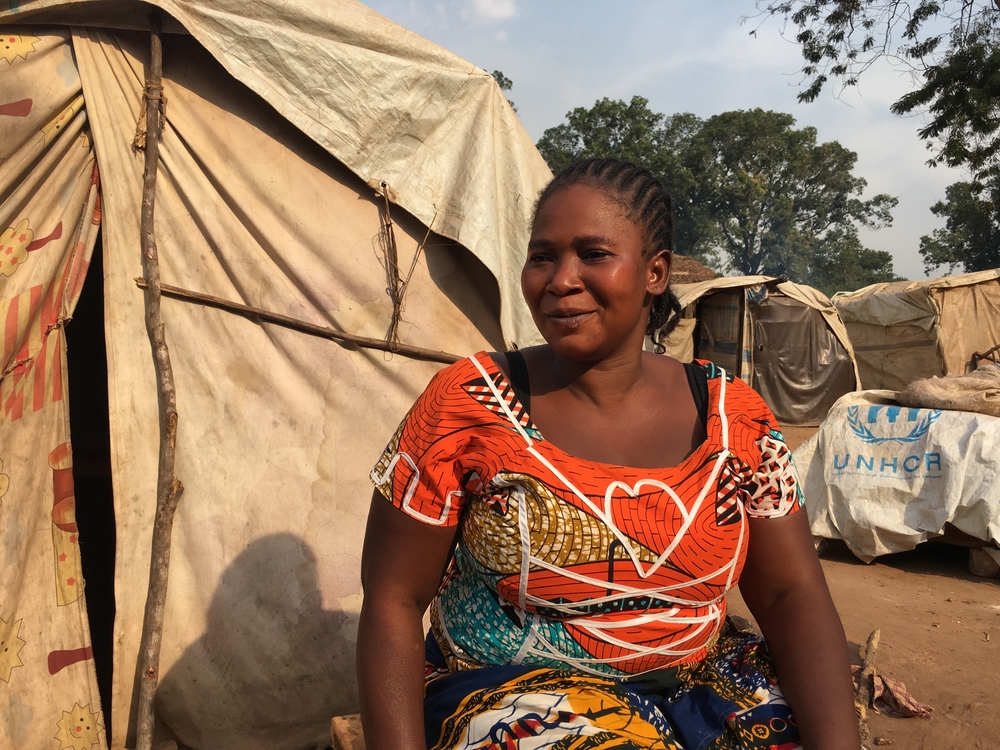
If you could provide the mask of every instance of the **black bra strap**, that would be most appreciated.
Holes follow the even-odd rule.
[[[519,401],[523,409],[526,413],[530,414],[530,393],[529,378],[527,369],[523,355],[520,351],[515,350],[506,352],[507,359],[510,372],[510,382]]]
[[[685,363],[684,365],[692,395],[700,417],[703,427],[707,427],[708,411],[709,402],[707,376],[704,367],[696,362],[692,363]]]

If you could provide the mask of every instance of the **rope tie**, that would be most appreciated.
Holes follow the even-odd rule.
[[[136,129],[132,144],[133,153],[144,151],[146,144],[146,125],[148,106],[149,101],[158,102],[157,106],[162,118],[165,114],[165,107],[168,99],[163,95],[163,83],[156,83],[147,79],[143,89]]]
[[[405,293],[418,261],[430,235],[437,216],[437,211],[429,224],[423,241],[416,248],[405,278],[400,275],[398,251],[390,209],[389,186],[385,181],[380,181],[378,191],[384,202],[380,231],[377,240],[383,253],[379,259],[385,269],[387,286],[385,290],[392,304],[392,312],[389,326],[384,338],[390,352],[400,352],[399,329],[405,304]]]

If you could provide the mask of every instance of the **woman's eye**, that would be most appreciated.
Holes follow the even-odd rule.
[[[550,260],[549,256],[543,253],[536,253],[529,255],[529,262],[534,263],[542,263]]]
[[[597,260],[605,258],[611,255],[608,251],[600,249],[588,249],[583,252],[583,258],[589,260]]]

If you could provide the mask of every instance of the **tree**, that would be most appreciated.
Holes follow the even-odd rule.
[[[891,210],[899,201],[883,193],[865,201],[861,197],[867,185],[864,179],[851,174],[858,156],[835,141],[817,144],[815,128],[795,129],[792,115],[757,109],[724,113],[708,119],[692,141],[692,147],[685,161],[691,174],[697,177],[697,196],[718,229],[721,248],[728,257],[731,268],[745,275],[764,273],[809,283],[813,269],[813,257],[829,256],[834,247],[844,247],[845,238],[856,237],[858,226],[877,228],[891,224]]]
[[[547,129],[537,143],[537,147],[551,168],[556,171],[579,159],[608,157],[621,159],[645,166],[655,172],[662,171],[662,161],[665,156],[663,127],[666,116],[649,110],[648,100],[635,95],[630,102],[605,98],[597,101],[591,109],[579,107],[566,114],[567,123]]]
[[[675,200],[675,245],[677,252],[748,275],[764,273],[810,283],[813,274],[820,274],[824,284],[845,287],[851,283],[848,264],[836,265],[838,253],[853,253],[856,259],[863,257],[870,276],[891,275],[891,256],[862,248],[856,234],[859,226],[877,228],[889,224],[896,199],[884,194],[862,200],[867,181],[852,174],[857,155],[835,142],[817,144],[814,128],[795,129],[793,116],[759,109],[724,113],[704,121],[687,112],[668,117],[651,111],[643,97],[635,97],[629,102],[601,99],[590,109],[578,108],[567,114],[567,122],[545,131],[537,147],[555,171],[582,157],[619,157],[647,167],[656,174]]]
[[[674,199],[675,209],[675,249],[679,254],[691,256],[711,265],[718,265],[719,259],[714,249],[715,227],[694,198],[695,180],[683,164],[682,157],[690,148],[691,139],[701,129],[702,121],[693,114],[683,113],[668,117],[650,110],[646,98],[635,96],[628,102],[605,98],[597,101],[591,109],[579,107],[566,114],[566,123],[547,129],[537,143],[538,149],[552,170],[557,171],[577,160],[585,158],[617,158],[644,166],[657,176]]]
[[[893,259],[891,253],[864,247],[855,232],[836,231],[831,234],[817,250],[813,257],[809,277],[809,283],[829,296],[839,291],[852,291],[876,283],[902,280],[893,270]]]
[[[1000,138],[1000,0],[781,0],[757,0],[757,8],[766,15],[782,17],[796,28],[795,41],[802,46],[805,89],[799,94],[799,101],[813,101],[831,78],[838,79],[843,87],[856,86],[862,74],[878,60],[885,57],[908,65],[922,77],[922,84],[896,101],[890,109],[898,115],[927,111],[931,120],[917,132],[936,153],[929,163],[967,168],[977,179],[999,172]]]
[[[940,266],[948,266],[949,272],[960,266],[967,272],[1000,267],[1000,178],[993,176],[986,182],[956,182],[946,188],[946,199],[931,206],[932,213],[946,219],[946,227],[936,230],[929,236],[922,236],[920,243],[920,253],[924,260],[925,272],[929,273]]]
[[[513,87],[512,80],[505,76],[503,72],[499,70],[494,70],[492,76],[501,90],[506,95]],[[514,103],[509,97],[507,100],[513,110],[517,113],[517,108]]]

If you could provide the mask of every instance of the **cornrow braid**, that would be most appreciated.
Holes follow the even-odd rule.
[[[640,228],[644,236],[643,258],[647,260],[660,252],[673,253],[673,215],[671,198],[657,178],[647,169],[628,162],[607,158],[592,158],[576,162],[559,171],[542,192],[535,206],[535,216],[543,204],[557,192],[577,184],[593,186],[622,207],[627,218]],[[669,288],[653,299],[646,332],[653,342],[657,353],[665,353],[663,341],[678,324],[681,313],[681,306],[674,292]]]

